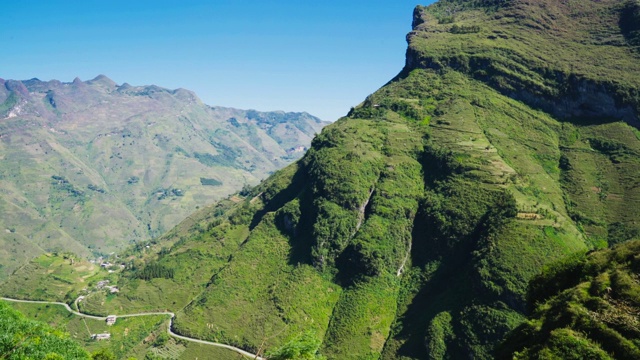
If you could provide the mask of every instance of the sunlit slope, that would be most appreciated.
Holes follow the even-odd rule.
[[[0,300],[0,352],[4,359],[62,359],[87,360],[91,359],[88,353],[70,338],[69,334],[63,331],[55,329],[39,321],[29,320],[23,315]]]
[[[0,227],[0,279],[26,260],[44,251],[71,251],[83,256],[107,254],[130,245],[132,241],[148,240],[165,232],[194,211],[258,181],[274,171],[302,156],[313,136],[325,123],[307,113],[261,112],[206,106],[192,92],[182,89],[170,90],[154,86],[133,87],[127,84],[118,85],[103,75],[92,80],[63,83],[54,80],[46,82],[35,79],[24,81],[0,80]]]
[[[149,249],[139,249],[120,280],[123,289],[112,301],[113,306],[170,308],[177,312],[175,330],[191,336],[227,342],[254,351],[267,348],[267,353],[311,333],[319,354],[331,359],[401,359],[490,358],[507,333],[525,321],[528,282],[548,264],[573,254],[638,237],[639,188],[636,176],[639,170],[638,101],[638,58],[631,30],[622,26],[628,1],[594,1],[563,3],[515,0],[511,1],[445,1],[416,10],[406,66],[399,75],[317,136],[305,156],[242,196],[202,211]],[[590,60],[577,64],[577,50]],[[101,298],[87,299],[87,306],[100,304]],[[588,17],[596,26],[582,26]],[[594,61],[600,53],[606,61]]]
[[[529,294],[529,300],[533,311],[529,319],[508,336],[497,352],[498,358],[511,359],[528,359],[551,358],[576,359],[582,358],[595,359],[634,359],[640,357],[640,331],[637,316],[640,304],[640,289],[637,282],[640,254],[640,242],[632,241],[609,249],[596,252],[588,255],[580,254],[562,261],[547,269],[532,282]]]

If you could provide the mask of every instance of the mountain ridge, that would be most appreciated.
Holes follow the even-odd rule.
[[[612,67],[623,65],[637,71],[637,64],[624,62],[625,57],[614,57],[622,53],[628,53],[627,47],[623,46],[623,33],[611,37],[620,43],[605,48],[617,50],[597,61],[574,62],[575,69],[563,68],[562,62],[573,61],[569,52],[560,50],[553,40],[562,40],[562,31],[571,31],[562,28],[570,21],[566,17],[595,17],[598,11],[609,12],[611,17],[627,13],[628,7],[639,6],[635,1],[605,1],[595,6],[592,2],[572,10],[568,4],[558,4],[553,1],[543,1],[532,4],[515,1],[502,1],[504,7],[486,16],[500,25],[516,24],[517,19],[523,19],[526,28],[547,38],[545,42],[549,48],[539,52],[537,58],[528,54],[542,49],[535,49],[535,43],[504,31],[504,26],[487,37],[491,42],[485,42],[475,48],[462,46],[462,53],[448,54],[438,47],[435,51],[420,46],[419,42],[425,40],[417,35],[422,31],[427,31],[430,24],[437,21],[438,14],[425,13],[419,6],[414,13],[414,30],[406,37],[410,44],[407,54],[407,68],[423,67],[436,69],[445,66],[467,73],[499,90],[504,94],[555,114],[561,118],[580,117],[608,117],[621,118],[638,127],[639,96],[636,88],[629,87],[628,77],[616,72],[607,72],[611,78],[603,79],[596,71],[587,71],[601,66],[607,61],[612,61]],[[586,30],[584,23],[577,27],[576,35],[584,38],[585,45],[572,47],[593,50],[601,39],[597,28]],[[508,39],[510,35],[524,43],[520,49],[500,44],[500,40]],[[605,108],[595,109],[587,108],[589,101]],[[593,51],[589,58],[602,55],[603,51]],[[594,98],[585,98],[585,94],[598,92]],[[509,56],[508,60],[499,61],[503,52]],[[555,91],[562,82],[564,88],[559,92]],[[510,77],[506,84],[499,80]],[[575,51],[579,54],[590,54],[584,51]],[[613,9],[607,9],[612,3],[616,4]],[[487,36],[481,31],[478,37]],[[475,36],[467,32],[466,37]],[[465,26],[463,18],[460,26]],[[445,2],[437,3],[444,7]],[[605,97],[598,99],[598,95]]]
[[[0,90],[0,135],[3,151],[2,163],[3,203],[2,240],[4,244],[2,278],[11,272],[18,264],[43,251],[71,251],[86,257],[110,253],[134,241],[146,240],[167,230],[199,207],[224,197],[249,184],[255,184],[269,173],[300,157],[309,145],[312,135],[327,124],[307,113],[261,112],[205,105],[193,92],[183,89],[170,90],[153,85],[145,86],[118,85],[103,74],[85,82],[77,78],[70,82],[30,80],[4,80]],[[188,191],[198,188],[198,195]]]
[[[313,358],[348,359],[408,359],[494,358],[496,347],[514,331],[530,331],[545,318],[528,319],[530,284],[550,263],[640,237],[639,211],[640,133],[636,123],[638,116],[638,53],[622,23],[629,1],[610,0],[563,3],[547,1],[443,1],[414,11],[414,29],[408,37],[407,63],[401,73],[315,137],[305,156],[242,194],[240,201],[224,201],[200,211],[148,247],[127,251],[126,269],[117,279],[119,294],[93,293],[83,301],[84,312],[107,313],[113,309],[171,308],[176,314],[173,331],[200,339],[220,340],[256,353],[266,347],[268,353],[281,354],[292,348],[308,346]],[[516,350],[537,349],[522,341]]]
[[[400,74],[318,135],[302,160],[278,172],[250,192],[244,202],[209,214],[218,214],[182,234],[174,233],[144,255],[145,262],[133,262],[131,271],[119,280],[127,297],[119,296],[113,306],[131,307],[164,304],[170,299],[154,295],[153,287],[174,288],[189,296],[173,300],[177,308],[176,331],[194,337],[220,339],[254,351],[267,337],[276,349],[307,330],[319,341],[318,352],[328,358],[355,359],[492,358],[495,346],[525,319],[528,283],[545,265],[569,255],[638,237],[636,202],[640,197],[634,176],[640,170],[636,155],[640,149],[640,136],[634,125],[638,115],[636,85],[637,54],[629,47],[617,21],[623,1],[583,2],[572,8],[550,2],[512,1],[502,3],[445,1],[416,9],[405,68]],[[175,270],[173,279],[141,280],[134,275],[149,265]],[[591,35],[578,21],[599,11],[596,33]],[[605,54],[606,60],[571,67],[575,52],[590,59]],[[557,10],[563,26],[543,26],[551,9]],[[572,76],[605,86],[585,87],[581,97],[580,80],[571,83]],[[104,297],[97,295],[84,304],[95,310]],[[610,34],[615,45],[601,45],[603,34]],[[550,101],[566,95],[566,107]],[[447,14],[448,4],[461,4],[457,10]],[[556,62],[545,63],[545,57],[555,53]],[[188,275],[197,268],[199,274],[187,283]],[[184,258],[203,259],[183,264]],[[215,331],[203,325],[215,324]]]

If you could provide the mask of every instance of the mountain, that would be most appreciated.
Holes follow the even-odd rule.
[[[267,178],[237,203],[227,200],[200,210],[154,243],[133,249],[120,255],[126,267],[117,280],[120,293],[92,292],[82,303],[83,311],[105,314],[121,309],[139,311],[168,308],[177,313],[173,331],[192,337],[217,341],[284,358],[291,348],[331,359],[489,359],[508,335],[524,341],[514,330],[530,322],[538,332],[539,318],[526,319],[530,305],[529,283],[548,265],[590,250],[628,241],[639,237],[640,104],[639,2],[610,0],[560,2],[549,0],[444,0],[427,7],[417,6],[408,40],[406,67],[394,79],[353,108],[348,115],[323,129],[302,159]],[[524,342],[516,350],[538,351]]]
[[[194,211],[239,190],[246,185],[254,185],[272,172],[301,157],[313,137],[326,123],[306,113],[265,112],[206,106],[193,93],[184,89],[170,90],[155,86],[119,85],[102,75],[90,81],[75,80],[71,83],[33,79],[24,81],[0,80],[0,264],[0,279],[27,260],[46,251],[70,251],[86,257],[106,254],[123,249],[133,242],[147,240],[165,232]]]
[[[638,325],[638,313],[640,313],[640,289],[637,273],[640,268],[640,241],[633,241],[587,255],[577,254],[548,268],[532,281],[529,293],[529,301],[533,308],[529,319],[508,336],[497,352],[498,358],[509,359],[546,359],[550,358],[571,359],[640,359],[640,329]]]

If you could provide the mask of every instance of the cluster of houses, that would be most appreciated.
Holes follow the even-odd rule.
[[[106,340],[110,339],[111,335],[110,333],[101,333],[97,334],[91,334],[91,339],[97,341]],[[116,315],[110,315],[106,317],[106,323],[109,327],[115,324],[117,317]]]
[[[120,292],[117,286],[109,285],[110,281],[108,280],[101,280],[96,283],[96,288],[108,290],[111,294]],[[108,261],[103,261],[102,257],[95,260],[90,260],[91,264],[92,263],[100,264],[101,267],[108,270],[109,273],[113,272],[112,267],[118,265],[112,263]],[[96,341],[107,340],[111,338],[111,333],[98,333],[96,334],[91,334],[91,339]],[[106,323],[109,327],[116,323],[117,315],[110,315],[106,317]],[[123,263],[118,266],[122,269],[126,268]],[[86,297],[80,296],[77,301],[81,301]]]
[[[101,261],[100,266],[105,269],[110,273],[116,272],[113,269],[113,267],[117,265],[121,270],[125,268],[125,266],[124,264],[116,265],[118,264],[113,264],[107,261],[108,262],[102,262]]]
[[[108,290],[111,294],[120,292],[117,286],[109,285],[110,281],[108,280],[101,280],[96,283],[96,288]],[[114,266],[118,266],[118,264],[114,264],[108,261],[103,261],[103,257],[99,257],[99,258],[95,260],[91,260],[91,264],[92,263],[100,264],[101,267],[108,270],[109,274],[115,271],[111,270]],[[111,338],[111,333],[99,333],[97,334],[91,334],[91,339],[96,341],[107,340]],[[116,323],[117,315],[110,315],[106,317],[106,323],[109,327]],[[124,269],[125,265],[123,264],[119,264],[120,269]],[[82,296],[77,299],[80,301],[85,298]]]
[[[297,153],[306,151],[308,149],[304,146],[300,145],[299,146],[293,147],[286,150],[287,154]]]
[[[116,264],[109,262],[111,261],[106,260],[102,257],[98,257],[97,259],[93,259],[89,260],[90,263],[95,264],[100,264],[101,267],[107,270],[108,270],[109,274],[114,272],[113,267],[120,267],[118,268],[123,269],[126,267],[125,264]]]
[[[108,290],[111,294],[120,292],[119,291],[119,289],[115,286],[111,286],[107,284],[109,284],[109,280],[102,280],[97,283],[96,286],[99,289],[104,289]]]

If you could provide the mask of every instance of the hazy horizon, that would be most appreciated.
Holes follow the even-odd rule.
[[[267,111],[305,111],[324,120],[334,121],[398,73],[404,65],[405,36],[411,29],[411,15],[416,1],[369,1],[305,3],[284,0],[277,3],[220,1],[213,2],[191,1],[177,3],[168,1],[144,1],[132,3],[119,0],[108,2],[91,1],[76,4],[60,1],[16,2],[5,4],[6,16],[0,27],[11,54],[0,59],[0,78],[22,80],[33,78],[71,82],[76,76],[85,81],[102,74],[119,84],[156,85],[171,89],[184,88],[193,91],[208,105]]]

